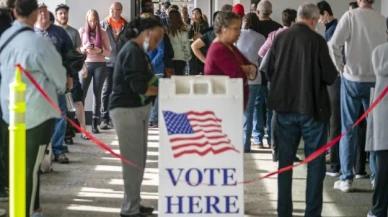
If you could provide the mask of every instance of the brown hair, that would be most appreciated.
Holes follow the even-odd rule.
[[[183,32],[187,32],[187,28],[183,20],[179,11],[175,10],[171,10],[169,13],[170,32],[173,35],[171,36],[175,36],[179,33]]]

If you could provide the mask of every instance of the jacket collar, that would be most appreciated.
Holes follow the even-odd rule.
[[[337,19],[333,19],[333,20],[326,24],[325,23],[326,29],[330,29],[332,26],[337,24],[338,22],[338,20]]]

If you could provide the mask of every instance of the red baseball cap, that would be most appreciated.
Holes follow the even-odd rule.
[[[233,6],[232,12],[237,14],[241,16],[242,17],[246,16],[245,15],[245,13],[243,5],[239,4],[237,4]]]

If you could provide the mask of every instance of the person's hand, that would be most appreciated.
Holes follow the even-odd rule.
[[[193,37],[194,41],[195,40],[201,37],[203,35],[200,33],[196,33]]]
[[[246,73],[249,80],[254,80],[256,77],[258,72],[256,71],[258,71],[256,66],[254,65],[249,65],[249,67],[248,65],[249,69],[248,73]]]
[[[73,78],[71,77],[67,77],[67,89],[69,90],[73,89]]]
[[[87,66],[84,66],[82,72],[82,77],[85,78],[88,76],[88,71],[86,67]]]
[[[190,25],[194,25],[195,21],[195,19],[193,17],[190,22]]]
[[[174,69],[172,68],[166,68],[166,76],[167,78],[171,78],[171,76],[175,74]]]

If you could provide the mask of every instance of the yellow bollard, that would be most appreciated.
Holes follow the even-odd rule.
[[[25,115],[26,107],[25,98],[26,84],[22,82],[21,75],[21,68],[17,65],[14,83],[10,83],[10,107],[9,105],[10,113],[9,136],[9,145],[10,167],[9,169],[10,173],[10,217],[26,217],[27,212],[26,201],[26,134]]]

